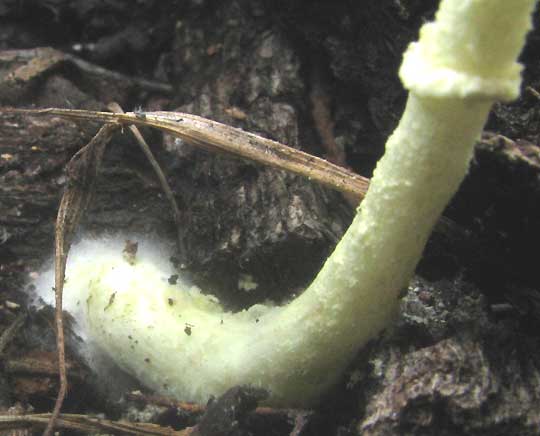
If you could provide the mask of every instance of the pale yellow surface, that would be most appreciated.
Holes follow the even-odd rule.
[[[486,98],[489,101],[515,99],[519,93],[521,65],[516,62],[517,54],[521,49],[525,35],[531,26],[531,12],[536,0],[460,0],[456,1],[443,1],[436,16],[436,21],[422,27],[419,42],[411,44],[404,57],[400,72],[400,76],[406,88],[418,95]]]

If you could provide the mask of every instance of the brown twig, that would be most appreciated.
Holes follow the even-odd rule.
[[[64,59],[78,67],[81,71],[117,81],[123,83],[130,83],[142,89],[155,92],[169,93],[173,93],[173,86],[167,83],[160,82],[132,76],[127,76],[118,72],[110,70],[89,62],[71,54],[63,53]]]
[[[311,112],[315,128],[322,142],[322,145],[326,152],[327,159],[337,165],[345,167],[347,166],[345,150],[342,146],[338,145],[334,135],[334,129],[335,125],[330,108],[331,106],[331,96],[323,82],[323,74],[321,65],[313,65],[310,77],[311,90],[309,94],[312,110]]]
[[[0,112],[11,113],[20,113],[38,115],[55,115],[64,117],[111,123],[131,124],[153,127],[179,138],[193,145],[216,151],[224,152],[240,156],[267,165],[290,171],[304,176],[309,179],[331,187],[344,193],[352,194],[359,200],[363,198],[369,185],[368,179],[327,161],[269,139],[201,117],[189,114],[176,112],[150,112],[138,113],[130,112],[122,114],[84,110],[58,109],[54,108],[44,109],[20,109],[4,108]]]
[[[128,128],[131,132],[151,165],[156,175],[168,201],[169,201],[172,210],[177,232],[177,249],[180,254],[184,254],[185,252],[181,228],[182,228],[180,211],[173,193],[162,170],[154,156],[149,146],[140,132],[138,128],[134,125],[129,125]],[[125,113],[118,103],[112,102],[107,106],[110,110],[116,113]]]
[[[95,182],[105,148],[113,133],[120,126],[117,124],[105,124],[89,143],[75,154],[68,164],[66,170],[68,178],[68,182],[61,200],[57,216],[55,231],[55,318],[59,374],[59,391],[52,414],[43,435],[48,436],[52,433],[56,419],[59,415],[67,390],[67,380],[65,358],[65,347],[62,310],[62,298],[67,258],[73,236],[84,213],[91,200],[95,186]]]
[[[526,92],[527,91],[531,94],[536,98],[540,100],[540,94],[536,89],[531,86],[527,86],[526,88]]]
[[[262,406],[258,406],[250,414],[261,417],[271,417],[282,420],[286,422],[293,421],[294,425],[289,436],[297,436],[301,435],[304,428],[308,425],[310,418],[313,414],[313,410],[293,409],[281,409]],[[140,403],[142,405],[155,405],[171,409],[177,409],[189,415],[194,416],[203,414],[207,412],[207,406],[205,405],[180,401],[167,397],[156,395],[146,395],[140,392],[134,392],[126,394],[126,399]],[[199,429],[195,425],[194,431]]]
[[[132,85],[149,91],[165,93],[172,93],[173,87],[169,84],[136,77],[128,76],[102,67],[84,60],[74,55],[70,54],[48,47],[40,47],[32,49],[24,49],[4,50],[0,52],[0,61],[6,62],[21,61],[26,62],[26,64],[18,68],[13,75],[7,78],[8,81],[17,80],[23,80],[27,81],[37,77],[63,63],[71,64],[84,73],[115,81],[124,84]]]
[[[138,404],[145,405],[151,404],[152,405],[173,409],[174,408],[191,415],[203,414],[206,410],[206,406],[202,404],[182,401],[177,400],[172,398],[159,395],[148,395],[138,391],[126,393],[125,397],[127,400],[137,402]]]

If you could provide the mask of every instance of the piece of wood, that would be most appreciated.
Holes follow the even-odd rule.
[[[359,200],[363,198],[369,185],[369,179],[365,178],[346,169],[317,157],[262,137],[206,118],[179,112],[140,112],[114,113],[95,111],[50,108],[46,109],[25,109],[3,108],[0,112],[9,113],[21,113],[37,115],[54,115],[71,118],[110,123],[128,124],[153,127],[177,137],[190,144],[215,151],[219,151],[237,155],[267,165],[294,172],[344,193],[355,195]]]

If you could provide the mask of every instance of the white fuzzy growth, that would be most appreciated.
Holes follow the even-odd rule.
[[[235,314],[224,312],[214,297],[203,295],[198,288],[186,285],[181,279],[174,286],[168,283],[169,276],[153,263],[147,260],[139,260],[133,265],[128,264],[122,257],[122,247],[118,245],[116,254],[98,257],[91,266],[74,267],[75,273],[66,286],[65,292],[72,292],[76,289],[86,291],[87,299],[83,302],[89,329],[93,337],[98,339],[100,347],[109,353],[117,363],[149,386],[163,393],[185,399],[205,402],[211,394],[221,393],[229,387],[241,382],[242,366],[247,353],[235,349],[235,344],[249,333],[255,336],[266,323],[262,315],[271,313],[273,309],[255,306],[246,311]]]
[[[66,278],[65,285],[76,291],[72,292],[65,292],[63,296],[63,307],[79,320],[79,324],[86,319],[83,303],[88,296],[88,289],[82,289],[76,278],[77,271],[92,270],[97,260],[121,256],[127,240],[139,241],[139,261],[150,262],[155,265],[161,270],[163,275],[168,277],[176,272],[169,260],[172,253],[173,244],[168,246],[157,239],[147,238],[138,238],[133,235],[115,235],[113,236],[104,236],[97,239],[93,238],[87,238],[74,244],[71,248],[66,271]],[[52,263],[45,266],[45,270],[39,273],[38,277],[34,282],[35,288],[35,295],[47,304],[54,305],[54,267]],[[84,335],[85,329],[81,329],[80,333]]]
[[[481,131],[492,102],[497,97],[514,97],[519,83],[519,67],[514,64],[529,24],[533,0],[443,0],[436,24],[429,24],[421,31],[421,41],[411,46],[405,57],[401,75],[411,92],[403,118],[386,145],[386,153],[377,166],[369,191],[349,229],[310,287],[289,305],[280,308],[256,306],[238,314],[224,313],[216,300],[185,284],[168,285],[168,273],[151,261],[141,259],[132,267],[123,260],[120,245],[112,255],[100,255],[87,261],[75,260],[69,267],[65,295],[81,291],[86,297],[76,297],[95,340],[123,367],[151,388],[183,399],[202,402],[234,385],[248,383],[270,389],[270,403],[275,405],[302,406],[313,404],[328,387],[335,382],[357,351],[390,323],[398,306],[398,294],[407,284],[434,224],[466,174],[474,143]]]

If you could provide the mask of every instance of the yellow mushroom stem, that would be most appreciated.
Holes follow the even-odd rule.
[[[434,224],[466,175],[475,141],[481,132],[492,103],[515,98],[519,93],[521,67],[516,61],[529,28],[535,0],[442,0],[435,21],[422,27],[419,42],[410,44],[399,75],[410,94],[403,117],[386,145],[386,153],[378,164],[368,193],[350,227],[310,286],[296,299],[282,307],[257,305],[238,313],[225,313],[216,299],[184,284],[170,285],[167,280],[169,274],[149,260],[140,259],[132,265],[124,260],[121,246],[114,252],[97,256],[90,262],[74,258],[69,264],[65,294],[77,295],[92,339],[123,368],[149,387],[159,392],[186,400],[202,402],[234,385],[248,384],[269,389],[269,404],[291,407],[313,405],[326,389],[335,383],[358,350],[390,324],[398,308],[400,291],[407,285]]]

